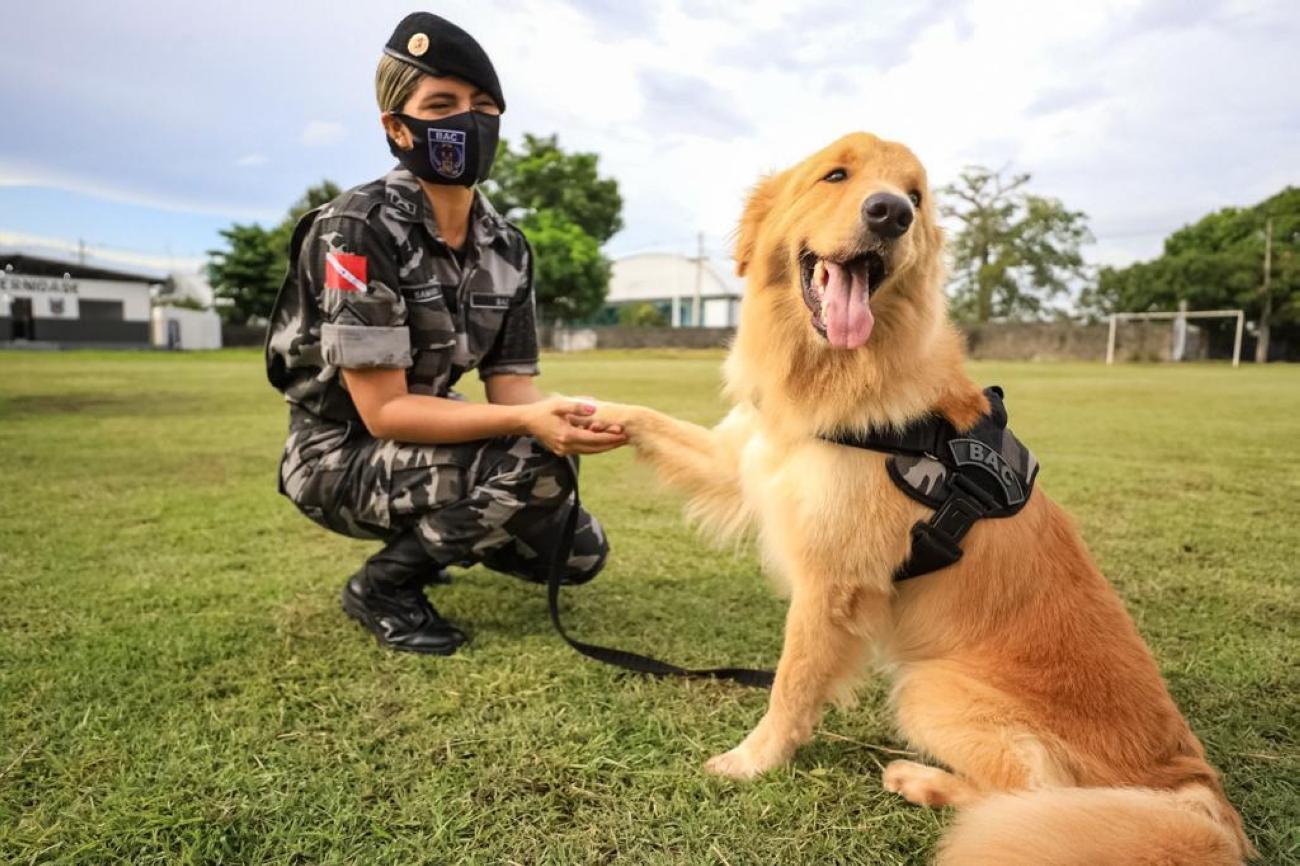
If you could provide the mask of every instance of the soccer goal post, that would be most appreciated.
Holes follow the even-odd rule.
[[[1235,318],[1236,323],[1232,363],[1233,368],[1239,367],[1244,328],[1244,310],[1221,310],[1193,311],[1181,309],[1173,312],[1150,312],[1114,313],[1110,315],[1106,362],[1108,366],[1114,364],[1118,324],[1122,321],[1145,320],[1172,320],[1174,331],[1174,360],[1181,360],[1182,348],[1185,344],[1187,320],[1193,318]]]

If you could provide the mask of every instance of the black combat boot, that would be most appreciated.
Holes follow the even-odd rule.
[[[464,632],[441,617],[426,598],[422,586],[436,580],[437,570],[412,531],[392,539],[385,547],[368,559],[361,569],[349,579],[342,591],[342,609],[373,633],[381,645],[396,650],[449,656],[468,639]]]

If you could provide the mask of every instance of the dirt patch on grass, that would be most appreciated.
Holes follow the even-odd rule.
[[[100,417],[115,416],[125,417],[132,416],[187,415],[203,411],[204,402],[196,396],[146,393],[128,395],[103,393],[52,393],[17,395],[0,400],[0,417],[18,418],[39,416],[88,414]]]

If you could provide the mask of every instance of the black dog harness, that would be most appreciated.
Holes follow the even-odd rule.
[[[832,443],[891,454],[887,464],[891,479],[906,495],[936,510],[931,520],[913,525],[911,554],[893,577],[897,581],[928,574],[957,562],[963,554],[959,543],[978,519],[1010,516],[1020,511],[1029,498],[1039,465],[1034,457],[1007,428],[1007,416],[1000,387],[985,389],[991,408],[971,429],[960,433],[942,417],[932,415],[901,430],[821,437]],[[576,528],[578,510],[577,473],[566,459],[575,493],[548,570],[548,607],[553,626],[574,649],[592,659],[643,674],[731,680],[750,687],[770,688],[775,675],[769,671],[740,668],[687,669],[644,655],[583,642],[569,635],[560,621],[559,598],[562,578]]]
[[[890,454],[886,468],[895,485],[909,497],[936,510],[930,521],[913,524],[910,555],[894,574],[895,582],[928,574],[956,563],[963,555],[960,542],[978,519],[1010,517],[1021,510],[1030,497],[1039,466],[1035,457],[1007,428],[1008,418],[1000,386],[984,389],[991,408],[971,429],[959,433],[943,416],[931,415],[900,430],[870,431],[864,435],[847,434],[822,436],[828,442]]]

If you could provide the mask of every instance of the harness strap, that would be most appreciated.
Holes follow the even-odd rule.
[[[836,444],[889,454],[886,467],[891,480],[904,494],[934,510],[929,521],[918,521],[911,528],[911,547],[906,561],[894,572],[893,580],[901,581],[938,571],[962,559],[961,541],[977,521],[986,518],[1009,517],[1019,512],[1028,498],[1037,472],[1037,461],[1007,428],[1007,415],[1000,387],[985,388],[990,410],[971,427],[959,433],[944,417],[932,413],[901,430],[894,428],[824,435],[822,439]]]
[[[896,582],[924,575],[952,565],[961,559],[963,554],[960,542],[978,520],[984,518],[995,505],[987,493],[963,475],[958,474],[952,477],[952,494],[934,514],[928,522],[916,522],[911,529],[912,545],[908,558],[896,571],[893,578]]]
[[[676,676],[730,680],[745,686],[757,688],[771,688],[774,678],[773,671],[729,667],[708,669],[687,669],[650,657],[624,650],[596,645],[580,641],[570,636],[562,625],[559,613],[559,596],[563,576],[573,545],[580,509],[577,473],[570,459],[564,460],[574,491],[572,501],[558,541],[554,548],[547,575],[547,591],[550,619],[556,630],[573,649],[592,659],[638,673],[656,676]]]
[[[941,451],[945,437],[944,423],[909,425],[906,429],[888,428],[882,431],[871,430],[866,433],[843,434],[824,437],[829,441],[852,447],[906,456],[921,457],[938,455]]]

